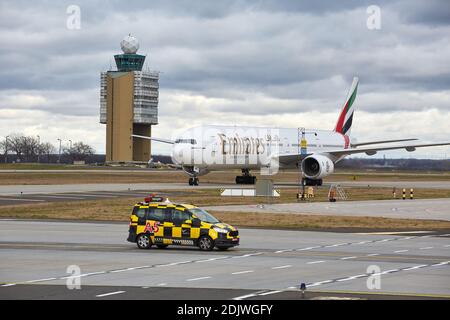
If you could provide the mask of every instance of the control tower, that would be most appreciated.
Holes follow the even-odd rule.
[[[158,124],[159,72],[142,71],[146,56],[137,54],[139,43],[135,37],[128,35],[120,43],[123,54],[114,55],[117,70],[102,72],[101,77],[100,104],[100,123],[106,124],[106,162],[112,163],[127,162],[148,162],[151,157],[151,140],[132,138],[132,134],[147,136],[151,136],[151,126]]]

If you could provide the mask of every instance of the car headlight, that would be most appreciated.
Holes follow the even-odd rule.
[[[214,230],[219,233],[228,233],[228,230],[226,229],[221,228],[217,227],[214,227]]]

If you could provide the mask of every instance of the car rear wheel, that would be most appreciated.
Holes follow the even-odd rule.
[[[149,235],[145,234],[140,234],[137,238],[137,239],[136,243],[139,249],[149,249],[152,245],[151,240]]]
[[[159,244],[156,246],[160,249],[164,249],[168,247],[168,245],[166,244]]]
[[[204,236],[200,238],[198,244],[199,248],[204,251],[211,251],[214,247],[214,241],[208,236]]]

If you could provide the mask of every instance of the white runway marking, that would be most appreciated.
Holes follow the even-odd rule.
[[[348,281],[354,279],[350,277],[346,278],[335,280],[338,282]]]
[[[311,247],[304,248],[298,249],[295,250],[297,251],[303,251],[310,250],[314,249],[321,248],[321,246],[315,246]]]
[[[113,292],[97,295],[95,296],[97,297],[104,297],[114,295],[125,293],[125,291],[115,291],[117,292]]]
[[[289,268],[293,266],[291,265],[283,265],[285,266],[272,267],[272,269],[280,269]]]
[[[106,274],[106,271],[102,271],[98,272],[95,272],[83,274],[76,276],[72,275],[63,277],[61,277],[57,280],[75,279],[76,278],[86,277],[94,275]],[[112,272],[111,270],[110,272]]]
[[[180,262],[176,262],[163,265],[159,265],[162,266],[173,266],[181,264],[191,263],[193,261],[182,261]]]
[[[118,273],[122,272],[129,271],[128,269],[119,269],[117,270],[113,270],[109,272],[111,273]]]
[[[220,257],[208,259],[208,260],[212,261],[226,259],[230,258],[230,256],[223,256],[225,257]]]
[[[57,280],[57,278],[48,278],[44,279],[40,279],[34,280],[25,281],[25,283],[30,283],[43,282],[48,281]]]
[[[449,261],[445,262],[443,262],[431,265],[432,267],[445,265],[449,263]]]
[[[188,279],[185,281],[196,281],[201,280],[208,279],[212,278],[209,276],[207,276],[205,277],[194,278]]]
[[[394,251],[394,253],[400,253],[407,252],[410,250],[396,250],[398,251]]]
[[[279,290],[273,290],[275,291],[263,292],[265,293],[260,293],[259,296],[265,296],[278,293],[279,293],[283,292]]]
[[[333,282],[333,280],[324,280],[326,281],[322,281],[311,284],[306,287],[309,287],[320,286],[320,285]]]
[[[246,295],[245,295],[233,298],[232,300],[242,300],[247,298],[254,297],[257,295],[255,294],[248,294]]]
[[[326,262],[324,261],[315,261],[311,262],[306,263],[308,264],[316,264]]]
[[[361,275],[351,276],[347,278],[347,279],[351,280],[363,277],[365,277],[368,275],[366,274],[359,274]]]
[[[355,256],[349,256],[351,257],[345,257],[339,259],[341,260],[346,260],[358,258]]]
[[[373,254],[369,254],[367,255],[368,257],[377,256],[381,254],[374,253]]]
[[[276,253],[282,253],[286,252],[293,251],[293,249],[286,249],[284,250],[280,250],[274,252]]]
[[[397,272],[400,270],[398,269],[393,269],[385,271],[384,271],[380,273],[382,275],[390,273]]]
[[[151,266],[141,266],[137,267],[130,268],[127,270],[135,270],[148,268]]]
[[[258,253],[247,254],[239,256],[235,256],[232,258],[241,258],[253,256],[260,255],[264,253],[262,252],[256,252]]]
[[[80,275],[80,277],[85,277],[95,275],[106,274],[106,271],[98,271],[100,272],[95,272],[83,274]]]
[[[6,284],[0,286],[2,287],[7,287],[14,286],[17,284],[12,283],[14,284]]]
[[[339,243],[341,244],[336,244],[325,246],[325,248],[329,248],[341,246],[348,244],[346,243]]]
[[[424,247],[420,248],[420,250],[424,250],[433,249],[433,247]]]
[[[250,273],[252,273],[255,271],[251,270],[245,270],[247,271],[234,272],[230,274],[235,275]]]
[[[422,268],[428,266],[426,265],[419,265],[417,266],[412,267],[401,269],[404,271],[414,270],[417,269]]]

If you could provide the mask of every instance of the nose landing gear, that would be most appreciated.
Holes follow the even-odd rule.
[[[198,177],[190,177],[188,182],[190,186],[198,186],[199,182],[199,181]]]
[[[236,176],[236,184],[246,184],[251,185],[255,184],[256,180],[256,177],[251,175],[248,169],[242,169],[242,176]]]

